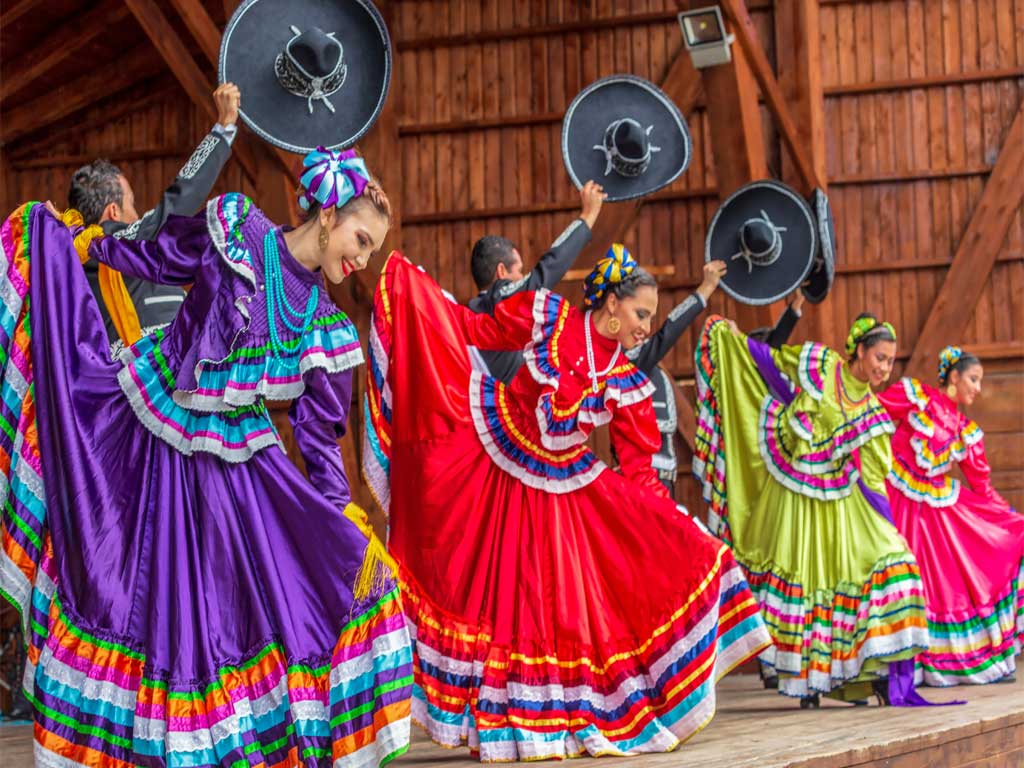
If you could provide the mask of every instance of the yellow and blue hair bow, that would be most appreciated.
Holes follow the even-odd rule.
[[[598,261],[594,268],[584,280],[584,305],[589,308],[595,306],[605,294],[611,285],[620,283],[635,271],[638,265],[627,248],[622,243],[614,243],[608,250],[604,257]]]
[[[951,345],[945,347],[939,354],[939,366],[938,368],[939,380],[944,383],[953,367],[960,361],[963,355],[963,351],[961,347]]]

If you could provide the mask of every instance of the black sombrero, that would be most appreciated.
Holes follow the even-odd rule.
[[[235,82],[242,94],[240,116],[251,129],[272,144],[292,152],[305,153],[321,146],[331,149],[346,149],[366,133],[380,114],[388,91],[391,73],[391,44],[384,21],[370,0],[245,0],[230,18],[223,35],[219,63],[219,82]]]
[[[567,109],[562,128],[562,152],[565,165],[572,181],[580,189],[587,180],[594,180],[603,186],[610,202],[644,196],[671,183],[688,167],[692,154],[692,145],[686,121],[674,103],[656,85],[636,76],[620,74],[603,78],[589,85],[575,97]]]
[[[834,223],[828,197],[822,189],[815,189],[810,201],[816,217],[819,247],[814,263],[807,279],[801,289],[807,301],[815,305],[823,302],[829,293],[834,281],[836,266],[836,243]]]
[[[705,245],[705,261],[724,260],[728,266],[728,271],[720,283],[726,293],[740,302],[751,305],[766,305],[783,298],[801,286],[811,270],[818,250],[817,223],[809,205],[798,193],[780,182],[765,180],[751,183],[741,188],[728,197],[716,212],[709,227]]]

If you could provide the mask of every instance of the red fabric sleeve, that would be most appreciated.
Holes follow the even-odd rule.
[[[453,309],[469,343],[481,350],[521,350],[531,341],[535,324],[533,309],[536,292],[522,292],[513,295],[499,303],[495,308],[493,316],[485,313],[475,313],[466,307],[458,304],[453,304]]]
[[[670,498],[667,489],[659,482],[657,474],[652,465],[652,458],[661,446],[661,438],[651,400],[648,396],[644,400],[629,406],[617,408],[609,427],[612,444],[620,463],[620,470],[626,478],[648,488],[663,497]]]

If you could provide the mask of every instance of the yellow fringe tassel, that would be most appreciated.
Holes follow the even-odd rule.
[[[104,264],[99,264],[99,281],[102,298],[117,331],[124,345],[129,346],[141,339],[141,328],[136,309],[127,290],[122,274]],[[88,247],[95,238],[104,236],[102,228],[95,224],[84,228],[74,239],[74,246],[83,265],[89,260]],[[62,214],[62,222],[69,227],[84,226],[82,215],[76,209],[69,209]]]
[[[353,594],[356,600],[363,599],[375,594],[380,594],[387,585],[389,580],[397,578],[397,564],[387,551],[383,542],[375,535],[364,510],[354,503],[349,503],[344,510],[345,515],[368,539],[361,566],[353,585]]]

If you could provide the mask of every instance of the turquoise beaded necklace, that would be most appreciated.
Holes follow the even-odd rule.
[[[311,329],[313,317],[319,301],[319,287],[314,285],[303,313],[292,307],[285,293],[279,250],[275,231],[271,230],[266,234],[263,246],[266,300],[271,352],[279,361],[284,356],[292,356],[301,342],[301,337]],[[278,317],[286,327],[301,336],[292,342],[283,341],[278,334]]]

